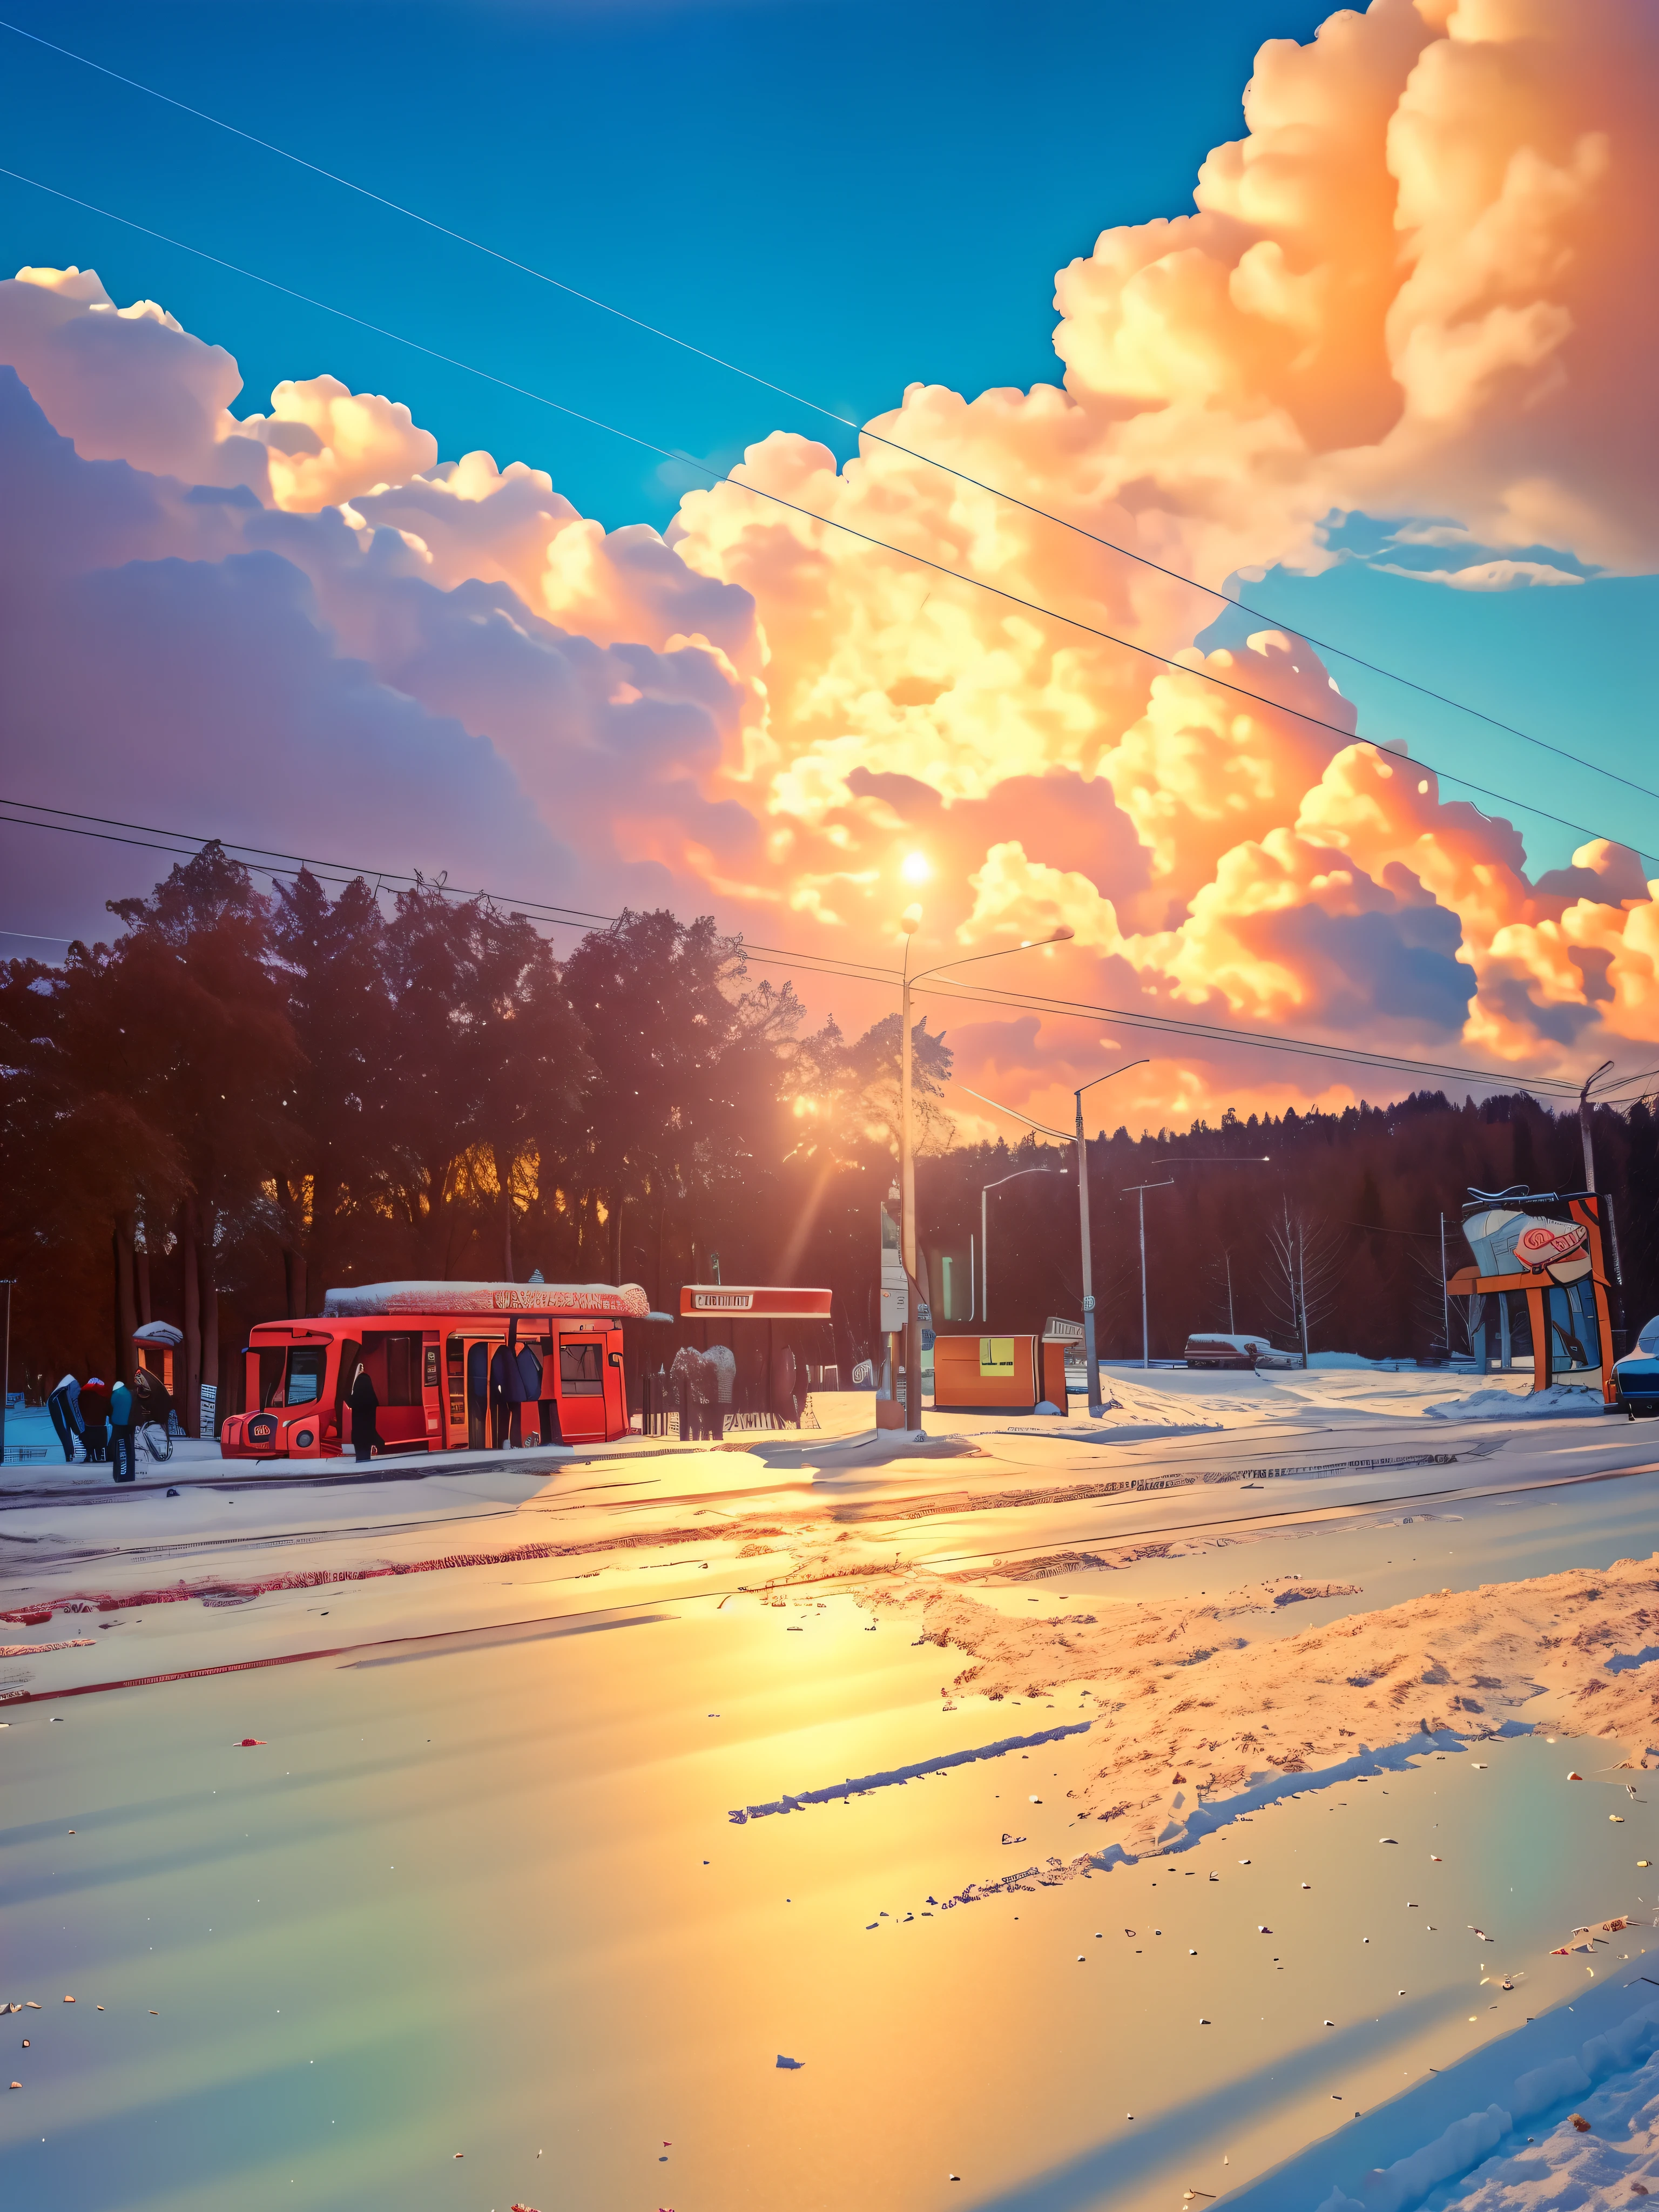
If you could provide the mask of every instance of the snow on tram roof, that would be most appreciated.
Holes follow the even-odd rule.
[[[582,1315],[628,1319],[647,1319],[652,1310],[646,1291],[636,1285],[405,1280],[330,1289],[324,1298],[325,1317],[362,1317],[392,1315],[449,1315],[481,1314]]]

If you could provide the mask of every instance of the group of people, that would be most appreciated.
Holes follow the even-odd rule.
[[[544,1363],[533,1342],[498,1344],[492,1355],[484,1343],[474,1342],[468,1353],[467,1373],[471,1443],[476,1436],[476,1449],[483,1446],[483,1424],[488,1413],[490,1449],[561,1441],[557,1404],[551,1397],[544,1398]],[[526,1407],[537,1425],[537,1433],[527,1440],[524,1434]]]
[[[68,1372],[48,1396],[47,1409],[68,1463],[75,1463],[78,1442],[84,1463],[111,1463],[115,1483],[135,1481],[134,1431],[137,1419],[155,1418],[154,1410],[141,1404],[136,1391],[119,1378],[111,1386],[94,1375],[83,1382]]]
[[[557,1403],[543,1396],[544,1364],[536,1346],[530,1342],[498,1344],[492,1354],[484,1341],[472,1344],[467,1356],[466,1384],[469,1403],[469,1446],[483,1449],[487,1419],[491,1449],[562,1442]],[[350,1435],[356,1462],[365,1462],[388,1449],[378,1429],[379,1397],[365,1364],[359,1361],[347,1396],[351,1411]],[[537,1433],[527,1439],[524,1433],[527,1408]]]
[[[691,1346],[680,1346],[667,1373],[669,1382],[679,1388],[681,1440],[718,1440],[723,1436],[726,1418],[733,1410],[737,1375],[737,1357],[730,1346],[718,1342],[702,1352]],[[805,1398],[793,1350],[787,1343],[773,1349],[766,1386],[768,1408],[779,1421],[799,1425]]]

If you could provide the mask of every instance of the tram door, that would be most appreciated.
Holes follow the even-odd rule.
[[[564,1440],[571,1442],[604,1439],[606,1433],[604,1355],[605,1339],[598,1334],[561,1334],[558,1342],[558,1398],[562,1431]]]
[[[446,1389],[448,1439],[451,1448],[480,1450],[489,1448],[489,1367],[500,1337],[486,1337],[456,1332],[448,1335],[446,1346]]]

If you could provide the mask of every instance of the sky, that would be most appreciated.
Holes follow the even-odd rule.
[[[32,668],[15,678],[6,783],[25,799],[407,867],[592,908],[664,901],[829,959],[890,959],[904,857],[928,868],[930,959],[1067,921],[1079,936],[1028,988],[1560,1079],[1593,1049],[1654,1042],[1650,874],[1659,874],[1646,653],[1655,609],[1652,415],[1640,395],[1653,179],[1638,121],[1656,71],[1652,26],[1612,0],[1380,0],[1362,17],[1290,3],[1120,8],[809,4],[439,7],[27,7],[0,33],[6,266],[98,271],[98,300],[59,280],[0,287],[0,352],[21,380],[0,420],[40,502],[3,526],[24,574],[60,580],[28,619]],[[0,927],[88,932],[151,865],[131,850],[0,826]],[[1340,1070],[1210,1045],[1134,1079],[1147,1115],[1343,1092]],[[970,1064],[1049,1109],[1082,1041],[1054,1020],[959,1025]],[[519,270],[18,33],[25,31],[169,95],[526,264]],[[1431,769],[1427,818],[1383,823],[1370,754],[1337,742],[1357,726]],[[756,373],[769,389],[538,281],[533,268]],[[1243,730],[1220,712],[1232,694],[1146,656],[1185,659],[1267,702]],[[868,443],[810,401],[1027,503]],[[851,1021],[880,1007],[828,984],[805,995]],[[665,452],[769,490],[702,492],[710,476]],[[1084,530],[1170,568],[1183,584],[1100,548]],[[150,299],[179,326],[108,312]]]

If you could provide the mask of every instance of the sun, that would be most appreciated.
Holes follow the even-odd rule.
[[[902,865],[900,872],[906,883],[921,884],[928,880],[932,872],[928,860],[923,853],[919,851],[909,853]]]

